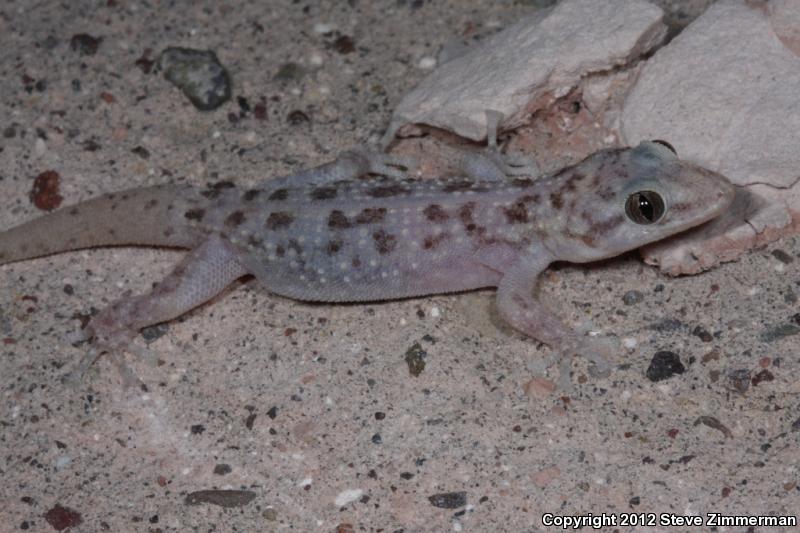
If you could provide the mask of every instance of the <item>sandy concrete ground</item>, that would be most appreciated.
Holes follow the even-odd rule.
[[[143,249],[88,250],[0,267],[0,476],[0,531],[299,531],[539,531],[544,513],[575,516],[615,512],[619,531],[682,531],[690,527],[625,527],[623,512],[691,516],[709,513],[791,515],[800,509],[799,439],[800,239],[790,237],[698,277],[666,278],[631,255],[597,265],[556,267],[545,278],[541,291],[570,323],[620,338],[626,347],[607,379],[592,378],[582,360],[575,364],[575,391],[552,392],[525,365],[549,350],[508,330],[495,318],[491,291],[367,305],[309,305],[272,296],[246,281],[181,319],[144,332],[159,361],[132,363],[148,390],[123,392],[113,366],[103,358],[78,387],[62,381],[86,350],[65,341],[86,314],[129,290],[140,293],[167,273],[181,252]],[[102,192],[165,182],[209,183],[228,178],[243,186],[332,159],[339,150],[379,139],[395,102],[427,72],[424,68],[452,36],[504,26],[538,2],[435,1],[303,2],[285,0],[256,3],[5,2],[0,9],[0,229],[38,215],[29,198],[34,177],[49,169],[57,172],[65,205]],[[234,77],[234,99],[217,111],[201,114],[158,74],[144,72],[148,60],[169,45],[213,49]],[[656,383],[645,376],[653,358],[661,350],[675,353],[686,370]],[[71,49],[70,37],[82,33],[103,38],[94,56]],[[416,374],[406,358],[422,354],[426,366]],[[743,525],[719,531],[748,531]]]

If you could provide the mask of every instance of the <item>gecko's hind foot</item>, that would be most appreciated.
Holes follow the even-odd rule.
[[[106,347],[98,346],[92,346],[88,352],[83,357],[75,369],[66,376],[66,382],[75,386],[82,382],[91,366],[102,356],[108,357],[117,369],[122,380],[123,388],[128,389],[132,387],[140,388],[143,384],[142,382],[124,360],[124,351],[132,353],[139,357],[149,359],[153,359],[152,355],[145,349],[134,345],[130,345],[123,351],[118,348],[113,350]]]
[[[90,367],[102,356],[107,356],[117,368],[123,383],[123,387],[127,389],[136,386],[141,386],[142,383],[125,361],[124,353],[129,353],[152,364],[156,358],[150,350],[132,343],[137,331],[121,324],[116,316],[124,306],[110,307],[91,319],[88,325],[83,329],[68,335],[70,343],[80,343],[91,341],[88,351],[74,370],[66,377],[69,383],[76,384],[83,380]]]

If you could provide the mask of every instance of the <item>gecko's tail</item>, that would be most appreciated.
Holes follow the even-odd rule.
[[[190,187],[174,186],[156,186],[114,193],[110,193],[72,206],[68,206],[0,233],[0,264],[72,250],[97,246],[130,245],[162,246],[187,248],[196,246],[200,239],[199,233],[186,224],[180,224],[175,203],[192,194]]]

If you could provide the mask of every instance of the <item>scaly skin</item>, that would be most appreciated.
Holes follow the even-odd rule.
[[[107,350],[124,369],[121,357],[140,328],[175,318],[214,296],[239,276],[251,273],[273,293],[300,300],[343,302],[385,300],[498,286],[497,303],[501,315],[516,329],[568,355],[579,353],[603,365],[603,352],[570,330],[531,294],[540,273],[553,261],[587,262],[610,257],[682,231],[719,215],[733,200],[733,188],[724,177],[677,158],[662,144],[646,142],[635,148],[601,150],[574,166],[545,177],[519,176],[505,178],[492,158],[477,155],[464,161],[465,175],[431,180],[406,179],[392,164],[400,163],[385,155],[348,152],[332,163],[305,172],[264,182],[259,188],[243,191],[226,182],[205,190],[165,186],[110,194],[61,210],[0,234],[0,264],[73,249],[114,244],[139,244],[191,248],[192,252],[147,295],[123,297],[92,319],[83,337],[94,337],[96,348],[88,360]]]

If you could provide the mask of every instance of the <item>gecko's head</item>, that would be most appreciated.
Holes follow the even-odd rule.
[[[689,162],[680,160],[671,146],[663,141],[643,142],[634,148],[596,153],[573,168],[578,169],[587,164],[598,175],[597,186],[581,196],[585,200],[576,205],[569,222],[571,233],[582,236],[582,241],[592,249],[593,260],[613,256],[678,233],[703,223],[721,214],[733,201],[734,187],[724,176]]]

